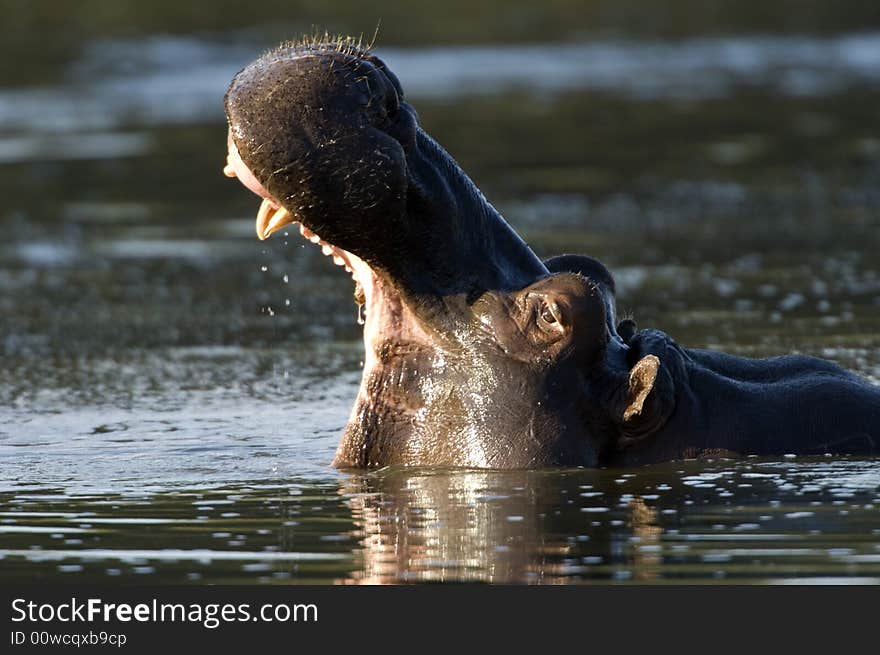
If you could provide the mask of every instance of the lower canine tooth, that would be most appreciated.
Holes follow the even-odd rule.
[[[259,239],[264,241],[269,235],[267,229],[271,216],[277,207],[272,202],[267,199],[262,200],[256,219],[256,232]]]
[[[281,207],[272,216],[266,228],[268,235],[294,222],[293,217],[285,208]]]
[[[259,239],[264,240],[276,231],[294,222],[293,216],[284,208],[279,206],[268,199],[264,199],[262,202],[256,218],[256,231]]]

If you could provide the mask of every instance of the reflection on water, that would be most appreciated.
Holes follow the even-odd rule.
[[[101,580],[108,577],[170,582],[321,582],[371,584],[429,581],[475,581],[501,583],[642,582],[880,582],[880,472],[874,462],[854,460],[789,459],[783,462],[743,461],[686,462],[627,471],[462,472],[387,470],[368,475],[342,476],[337,484],[309,482],[242,483],[231,487],[68,494],[48,488],[0,493],[0,573],[8,580],[56,579]]]
[[[241,12],[215,12],[216,35],[193,34],[171,22],[177,3],[151,2],[149,24],[136,2],[92,25],[88,41],[46,38],[24,14],[0,26],[8,42],[40,42],[46,51],[15,61],[15,84],[0,86],[0,432],[0,577],[3,581],[274,582],[366,583],[415,581],[572,582],[880,581],[880,462],[876,459],[687,462],[623,471],[460,472],[388,470],[366,475],[343,475],[328,466],[357,389],[362,353],[350,282],[312,246],[282,233],[262,244],[253,237],[254,199],[219,174],[226,153],[221,94],[233,72],[282,34],[240,24]],[[496,12],[491,21],[384,21],[378,50],[400,76],[428,131],[445,145],[541,256],[583,251],[606,261],[617,276],[621,314],[631,313],[642,327],[662,327],[683,344],[757,356],[799,351],[830,358],[880,383],[880,134],[880,26],[867,22],[863,3],[845,1],[792,15],[786,3],[763,3],[768,24],[743,10],[706,14],[701,3],[613,3],[616,11],[600,11],[602,3],[561,1],[574,17],[519,3],[473,5],[472,12]],[[375,27],[370,5],[333,3],[341,19]],[[281,11],[271,0],[256,0],[258,17]],[[410,4],[385,3],[410,17]],[[483,42],[472,32],[492,27]]]
[[[362,569],[353,573],[353,580],[365,583],[434,580],[555,583],[582,581],[689,581],[724,578],[745,581],[780,578],[852,576],[877,581],[880,570],[880,519],[874,511],[880,480],[875,466],[859,462],[769,464],[720,462],[703,465],[688,463],[636,471],[593,471],[433,474],[413,475],[402,471],[358,480],[357,494],[350,499],[363,551]],[[847,483],[836,476],[849,473]]]

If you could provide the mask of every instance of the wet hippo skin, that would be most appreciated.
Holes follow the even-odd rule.
[[[624,464],[637,464],[704,455],[873,454],[880,452],[880,388],[830,362],[809,356],[791,355],[764,359],[748,359],[717,352],[683,348],[658,329],[635,333],[628,345],[639,355],[649,352],[656,354],[668,374],[671,387],[667,402],[676,406],[662,426],[641,438],[620,440],[622,448],[608,461]]]
[[[229,128],[227,173],[262,198],[255,228],[260,239],[292,224],[352,276],[364,323],[364,369],[360,389],[334,461],[337,466],[365,468],[395,465],[512,468],[571,465],[635,465],[706,454],[875,453],[880,449],[880,389],[833,364],[801,355],[757,360],[682,348],[659,330],[638,331],[633,320],[617,321],[612,274],[598,261],[587,256],[565,255],[542,262],[502,218],[447,152],[423,131],[399,81],[379,58],[352,40],[288,43],[247,66],[232,80],[225,99]]]

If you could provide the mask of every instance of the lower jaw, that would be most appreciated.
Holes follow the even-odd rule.
[[[343,444],[356,435],[355,439],[361,439],[384,423],[383,432],[395,424],[395,430],[403,429],[411,423],[412,416],[420,407],[422,399],[417,377],[407,376],[406,371],[423,371],[426,367],[430,368],[437,353],[436,346],[412,310],[391,282],[377,273],[361,258],[328,242],[300,223],[294,222],[287,227],[298,230],[303,237],[321,248],[324,255],[332,258],[335,264],[350,273],[355,285],[355,300],[358,305],[358,321],[363,327],[364,358],[362,380],[355,404],[343,438]],[[370,441],[379,435],[367,437]]]
[[[361,388],[363,393],[370,372],[388,363],[388,359],[410,353],[415,356],[435,350],[430,338],[411,309],[390,283],[374,273],[367,267],[367,271],[361,271],[358,276],[358,288],[363,290],[364,310],[363,315],[364,376]]]

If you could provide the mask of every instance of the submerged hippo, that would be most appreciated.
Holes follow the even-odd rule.
[[[396,77],[379,58],[347,39],[336,43],[317,41],[285,45],[261,57],[234,76],[225,98],[229,128],[227,173],[263,198],[255,223],[259,239],[298,221],[300,232],[352,273],[364,312],[365,361],[361,387],[334,461],[338,467],[378,467],[395,464],[495,468],[519,468],[558,465],[630,465],[711,454],[872,453],[880,452],[880,389],[831,363],[802,355],[756,360],[682,347],[657,330],[637,331],[632,321],[616,322],[613,278],[598,260],[569,254],[542,262],[503,219],[451,157],[423,130]]]

